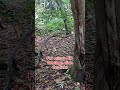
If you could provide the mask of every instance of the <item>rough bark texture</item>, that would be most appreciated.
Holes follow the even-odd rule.
[[[85,33],[85,0],[71,0],[71,7],[73,14],[74,21],[75,35],[75,45],[74,60],[74,69],[75,73],[74,74],[75,80],[81,82],[79,83],[83,83],[84,80],[82,80],[84,76],[84,63],[85,47],[85,43],[84,41],[85,37],[84,39]]]
[[[95,86],[94,90],[120,90],[120,56],[120,32],[119,34],[120,26],[120,0],[96,0],[95,4],[96,20],[97,43],[96,49],[95,64]]]

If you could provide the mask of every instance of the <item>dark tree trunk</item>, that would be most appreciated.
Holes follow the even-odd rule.
[[[120,26],[120,0],[96,0],[95,4],[96,20],[97,43],[96,47],[95,66],[95,85],[94,90],[120,90],[120,56],[120,32],[119,34]]]
[[[85,30],[85,4],[84,0],[71,0],[71,7],[73,14],[74,21],[75,37],[75,44],[74,59],[74,79],[79,82],[82,83],[84,82],[84,70],[85,72],[84,63],[85,47],[85,42],[84,44],[85,40],[84,42],[85,37],[84,39],[85,33],[84,34]]]
[[[67,18],[65,16],[64,23],[65,28],[66,32],[66,35],[69,35],[70,33],[68,29],[68,27]]]

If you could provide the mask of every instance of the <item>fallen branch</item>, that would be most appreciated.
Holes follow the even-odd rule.
[[[42,48],[46,45],[47,41],[48,41],[52,38],[58,36],[62,34],[65,34],[67,32],[59,32],[54,34],[53,34],[47,37],[41,44],[39,51],[41,51]],[[70,34],[68,35],[64,36],[66,37],[60,37],[62,38],[66,38],[74,34]]]
[[[66,30],[65,32],[61,32],[55,33],[49,36],[42,42],[40,47],[38,51],[38,61],[36,65],[37,68],[39,65],[39,64],[41,57],[40,58],[41,54],[40,53],[42,52],[42,48],[47,45],[45,44],[52,38],[58,36],[62,34],[66,34]],[[63,38],[61,39],[66,38],[70,36],[74,34],[70,34],[68,35],[67,35],[63,37],[60,38]]]

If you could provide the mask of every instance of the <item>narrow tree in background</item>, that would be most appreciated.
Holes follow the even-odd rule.
[[[94,90],[120,90],[120,0],[96,0],[95,5],[96,19],[96,23],[97,41],[96,49],[95,66],[95,86]]]
[[[67,36],[70,32],[68,27],[68,23],[67,14],[63,5],[62,0],[55,0],[55,1],[59,7],[61,11],[61,12],[63,15],[64,26],[65,28],[66,34]]]
[[[84,65],[85,67],[84,63],[85,47],[85,0],[71,0],[71,7],[73,15],[74,21],[75,37],[75,44],[74,59],[74,79],[79,82],[82,83],[83,83],[84,79],[84,70],[85,72],[84,68],[85,70]]]

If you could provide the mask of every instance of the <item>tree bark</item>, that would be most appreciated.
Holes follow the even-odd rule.
[[[95,56],[95,75],[95,85],[94,90],[119,90],[120,86],[120,82],[118,82],[120,77],[120,36],[119,38],[120,34],[119,32],[120,26],[120,0],[96,0],[95,4],[96,22],[96,38],[97,40]]]
[[[74,58],[74,79],[79,82],[82,83],[84,82],[84,75],[85,67],[84,69],[85,64],[84,64],[85,48],[85,0],[71,0],[71,7],[73,14],[74,21],[75,37],[75,43]]]

